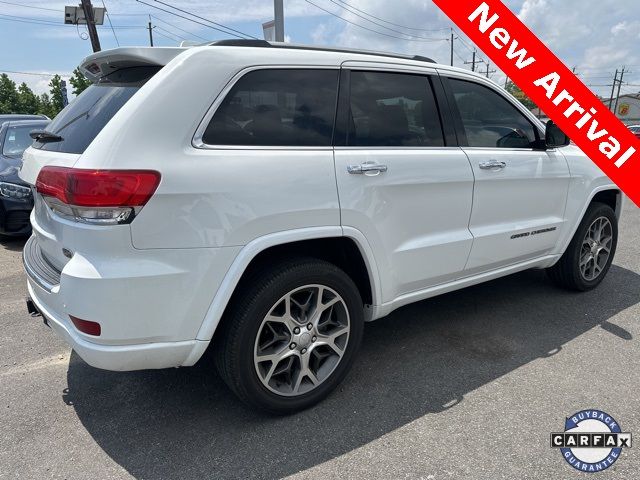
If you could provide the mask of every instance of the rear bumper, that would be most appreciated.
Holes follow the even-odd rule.
[[[115,371],[125,371],[168,368],[193,365],[206,349],[209,342],[198,341],[166,342],[116,346],[95,344],[81,337],[68,320],[60,317],[46,307],[44,300],[48,294],[35,285],[29,279],[28,288],[30,297],[47,323],[55,333],[69,344],[83,360],[93,367]]]
[[[121,249],[117,258],[112,252],[105,252],[97,256],[87,256],[76,252],[61,270],[57,269],[40,250],[38,235],[42,235],[36,223],[36,234],[25,245],[23,259],[27,275],[29,295],[48,325],[62,338],[90,365],[107,370],[123,371],[167,368],[194,365],[207,348],[209,341],[195,338],[221,279],[235,256],[235,249],[199,249],[143,251],[128,248]],[[78,330],[71,321],[70,316],[100,323],[102,331],[100,336],[88,335]]]

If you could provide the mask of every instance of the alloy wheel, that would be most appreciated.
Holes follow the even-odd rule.
[[[604,270],[610,257],[613,240],[613,228],[609,219],[605,217],[599,217],[593,221],[588,229],[582,244],[579,267],[581,274],[586,281],[592,281],[599,277]]]
[[[263,385],[276,394],[286,396],[295,396],[307,393],[316,388],[329,378],[344,356],[349,339],[350,325],[349,314],[345,301],[336,291],[326,286],[316,284],[302,286],[291,291],[279,299],[271,308],[259,327],[254,348],[254,363],[256,372]]]

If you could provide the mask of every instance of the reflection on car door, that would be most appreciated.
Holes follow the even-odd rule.
[[[447,142],[441,119],[442,114],[450,115],[434,99],[434,85],[442,90],[438,78],[425,74],[392,72],[362,65],[357,68],[345,69],[342,76],[338,121],[342,135],[336,135],[335,161],[343,227],[355,228],[364,234],[374,251],[385,294],[384,302],[390,301],[398,296],[457,278],[462,272],[471,248],[472,240],[468,227],[472,201],[473,175],[467,158],[458,147]]]
[[[569,169],[564,156],[556,150],[547,150],[543,148],[542,132],[513,104],[495,88],[466,79],[442,78],[448,91],[460,142],[471,163],[475,178],[472,215],[469,227],[474,238],[473,246],[466,268],[466,274],[472,274],[546,255],[555,247],[565,219],[564,214],[569,181]]]

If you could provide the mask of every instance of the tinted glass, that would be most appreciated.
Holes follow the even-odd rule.
[[[211,145],[280,146],[331,146],[337,92],[338,70],[300,70],[270,69],[250,72],[241,78],[229,93],[214,115],[203,136],[203,143]]]
[[[45,122],[41,125],[15,126],[11,126],[7,128],[2,149],[2,154],[6,156],[18,157],[22,156],[22,153],[33,143],[33,139],[28,135],[32,130],[44,128],[46,124]]]
[[[444,146],[444,138],[437,107],[428,76],[380,72],[367,72],[353,71],[351,75],[349,130],[347,144],[353,146]]]
[[[469,146],[474,147],[510,148],[533,148],[536,144],[536,131],[533,125],[519,110],[503,97],[489,88],[472,82],[450,79],[450,83],[462,121]]]
[[[56,116],[46,130],[63,137],[63,141],[44,143],[36,142],[33,146],[44,150],[78,154],[82,153],[122,106],[133,96],[146,81],[158,71],[160,67],[135,67],[119,70],[103,78],[97,83],[91,86],[84,91]]]

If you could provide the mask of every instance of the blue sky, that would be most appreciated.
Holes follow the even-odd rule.
[[[570,66],[575,66],[585,82],[598,93],[609,95],[614,70],[626,64],[630,71],[622,93],[637,93],[640,89],[640,9],[636,0],[506,0],[507,5]],[[430,0],[285,0],[286,33],[288,40],[297,43],[320,44],[391,51],[431,56],[444,63],[449,59],[449,29],[452,25]],[[17,82],[25,81],[38,92],[45,91],[49,77],[38,73],[68,75],[91,50],[85,28],[63,25],[64,4],[73,5],[77,1],[13,0],[0,1],[0,71],[26,72],[21,74],[8,73]],[[104,0],[121,45],[148,45],[147,22],[151,13],[156,45],[177,45],[182,38],[201,42],[203,37],[212,40],[229,37],[214,30],[131,0]],[[262,37],[261,23],[272,18],[273,0],[161,0],[166,3],[195,13],[256,37]],[[462,61],[471,59],[472,46],[467,38],[461,35],[454,41],[456,65],[463,66]],[[98,32],[104,49],[117,47],[107,19]],[[152,5],[169,10],[167,6],[154,0],[144,0]],[[500,83],[505,77],[497,71],[491,77]],[[102,0],[94,0],[94,6],[102,6]],[[174,10],[179,15],[188,15]]]

